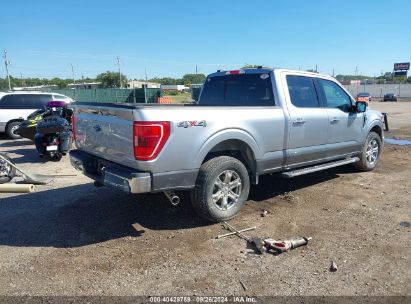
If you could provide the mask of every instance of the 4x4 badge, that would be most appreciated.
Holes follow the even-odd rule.
[[[177,126],[180,127],[188,128],[191,127],[206,127],[207,125],[206,120],[203,120],[199,121],[184,121],[178,122]]]

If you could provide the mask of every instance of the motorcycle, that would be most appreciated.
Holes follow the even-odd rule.
[[[52,101],[47,104],[46,111],[43,115],[43,119],[37,122],[36,131],[34,138],[35,145],[40,157],[42,158],[46,156],[55,161],[61,160],[62,156],[66,155],[70,149],[72,142],[72,132],[70,123],[72,114],[72,110],[67,108],[66,104],[61,101]]]
[[[18,127],[14,133],[19,135],[24,138],[31,139],[29,140],[34,140],[34,135],[35,137],[36,131],[37,123],[43,119],[43,115],[46,113],[46,109],[39,109],[41,110],[37,110],[29,115],[26,120],[22,121],[18,126]]]

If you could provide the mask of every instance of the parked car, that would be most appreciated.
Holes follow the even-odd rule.
[[[276,172],[287,178],[348,164],[354,164],[359,170],[368,171],[375,169],[382,151],[384,135],[382,113],[367,108],[367,102],[357,102],[334,78],[314,73],[282,69],[257,69],[219,71],[207,77],[197,103],[189,104],[135,104],[77,103],[73,107],[73,134],[77,149],[70,151],[71,164],[87,176],[95,180],[95,186],[106,185],[131,193],[164,192],[173,204],[179,203],[179,197],[175,190],[190,190],[192,204],[200,216],[212,221],[222,221],[232,218],[242,209],[249,194],[250,184],[258,184],[260,175]]]
[[[63,101],[67,103],[72,102],[72,99],[64,95],[60,94],[41,92],[17,91],[13,92],[8,92],[4,93],[0,92],[0,132],[6,132],[7,136],[13,139],[20,138],[15,132],[21,122],[27,119],[27,118],[33,111],[44,108],[49,101],[56,100]]]
[[[369,93],[364,92],[362,93],[358,93],[356,99],[356,101],[366,102],[368,102],[366,103],[371,102],[371,94]]]
[[[383,100],[384,102],[389,101],[397,102],[397,95],[396,95],[392,93],[387,93],[389,94],[385,94],[383,98]]]

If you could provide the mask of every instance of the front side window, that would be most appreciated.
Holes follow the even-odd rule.
[[[332,81],[327,80],[323,79],[317,79],[323,92],[325,99],[327,108],[337,108],[345,112],[349,112],[352,107],[351,103],[351,99],[347,93],[338,85]]]
[[[200,99],[199,104],[204,105],[219,105],[242,106],[274,106],[273,91],[269,74],[264,73],[262,74],[241,74],[229,75],[210,77],[206,79]]]
[[[294,106],[302,108],[314,108],[319,107],[319,103],[313,81],[310,77],[301,76],[287,75],[286,78],[289,92],[290,96],[291,102]]]

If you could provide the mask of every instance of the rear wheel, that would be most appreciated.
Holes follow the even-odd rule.
[[[6,183],[10,181],[15,175],[16,171],[14,167],[13,167],[0,157],[0,184]],[[10,158],[6,155],[2,153],[0,153],[2,157],[6,158],[8,161],[12,162]]]
[[[243,207],[248,196],[250,185],[248,171],[242,162],[234,158],[226,156],[221,156],[209,160],[202,165],[200,169],[195,188],[191,192],[191,201],[194,208],[200,216],[211,221],[216,222],[227,220],[238,214]]]
[[[14,139],[18,139],[22,137],[14,132],[17,130],[20,123],[19,121],[15,121],[13,122],[8,123],[6,129],[6,133],[8,137]]]
[[[360,161],[353,164],[358,169],[362,171],[370,171],[374,169],[377,165],[380,158],[382,148],[382,144],[380,136],[375,132],[370,132],[367,137],[362,149],[360,156]]]

